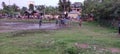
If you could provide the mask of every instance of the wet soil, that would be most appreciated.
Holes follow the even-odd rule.
[[[42,24],[40,27],[39,24],[35,23],[29,23],[15,22],[0,22],[0,33],[3,32],[8,32],[15,31],[24,30],[37,29],[42,29],[49,30],[53,30],[59,28],[55,25],[57,24],[52,23],[48,23]]]

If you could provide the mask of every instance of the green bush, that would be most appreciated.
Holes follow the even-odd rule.
[[[66,54],[78,54],[78,52],[77,48],[73,47],[69,48],[68,47],[65,51]]]
[[[85,4],[84,7],[83,12],[87,14],[91,14],[91,12],[94,16],[94,19],[98,22],[100,23],[98,24],[109,27],[114,27],[112,24],[113,20],[117,20],[116,21],[120,18],[120,0],[102,0],[102,2],[100,2],[96,0],[87,0],[83,3]]]

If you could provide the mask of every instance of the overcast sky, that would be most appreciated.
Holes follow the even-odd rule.
[[[58,2],[59,0],[0,0],[0,8],[2,8],[1,4],[3,1],[7,4],[13,4],[14,3],[21,7],[26,6],[24,7],[28,7],[28,5],[29,1],[34,1],[34,4],[37,5],[42,5],[53,6],[57,6],[58,4]],[[85,0],[70,0],[72,3],[77,2],[83,2]]]

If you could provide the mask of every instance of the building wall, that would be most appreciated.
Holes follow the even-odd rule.
[[[82,11],[82,3],[80,2],[76,2],[72,4],[71,7],[72,11],[79,12],[81,13]]]
[[[69,14],[68,12],[68,16],[70,16],[72,18],[77,18],[78,15],[81,15],[82,9],[82,3],[80,2],[76,2],[72,4],[71,7],[72,10]]]
[[[68,16],[72,18],[76,18],[78,16],[77,12],[76,14],[70,14],[69,12]]]

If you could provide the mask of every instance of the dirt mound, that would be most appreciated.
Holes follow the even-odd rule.
[[[120,49],[118,48],[109,48],[101,47],[97,45],[93,45],[85,44],[75,43],[75,45],[74,43],[75,47],[79,48],[86,49],[93,47],[93,50],[99,50],[100,52],[100,50],[104,51],[108,51],[114,54],[115,53],[120,53]]]

